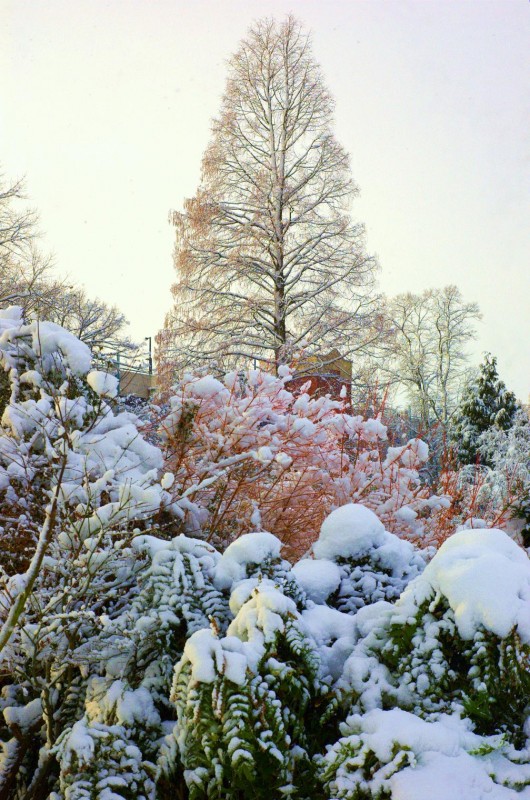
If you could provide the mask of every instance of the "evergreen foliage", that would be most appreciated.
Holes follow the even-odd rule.
[[[341,726],[342,738],[318,761],[321,779],[332,797],[347,800],[417,796],[412,792],[421,766],[425,768],[424,786],[437,779],[428,777],[433,759],[428,756],[434,752],[436,761],[456,747],[471,757],[456,789],[449,782],[441,797],[464,796],[463,785],[471,795],[479,780],[495,798],[496,785],[519,791],[530,785],[530,770],[515,771],[514,765],[526,760],[530,649],[528,630],[519,614],[526,615],[526,592],[521,593],[519,608],[512,608],[505,618],[493,610],[495,600],[486,601],[480,575],[497,569],[502,585],[504,569],[517,584],[517,563],[528,573],[527,557],[499,531],[462,531],[444,545],[422,575],[411,583],[394,606],[387,603],[368,606],[355,617],[361,636],[346,665],[342,680],[343,697],[351,703],[352,716]],[[462,578],[478,587],[461,601]]]
[[[318,680],[319,664],[315,644],[304,632],[301,618],[294,603],[266,581],[257,587],[229,627],[227,637],[221,640],[212,632],[204,630],[191,637],[186,646],[183,658],[176,668],[173,695],[177,710],[176,735],[191,799],[208,798],[239,800],[246,797],[251,784],[254,797],[263,799],[295,794],[310,788],[312,771],[311,760],[319,723],[322,719],[327,687]]]
[[[330,565],[336,565],[338,580],[330,584],[326,599],[327,604],[343,612],[352,614],[364,606],[381,600],[396,601],[410,581],[422,572],[425,566],[424,558],[411,544],[386,531],[377,516],[367,508],[356,504],[347,504],[332,512],[323,524],[319,538],[313,547],[314,560],[299,562],[294,568],[295,573],[310,597],[318,603],[318,595],[322,590],[322,573],[330,571]]]
[[[474,464],[479,460],[484,464],[491,466],[489,457],[480,452],[480,436],[491,428],[507,430],[513,425],[518,406],[515,395],[506,389],[504,382],[498,377],[496,357],[487,354],[476,378],[469,383],[463,395],[456,417],[456,421],[453,432],[453,438],[458,459],[461,464]]]
[[[112,376],[90,370],[89,352],[58,326],[25,325],[18,314],[0,314],[0,351],[9,385],[9,398],[0,423],[0,496],[3,511],[24,509],[23,474],[10,455],[20,456],[30,473],[40,511],[25,507],[34,535],[27,569],[13,558],[0,577],[0,796],[4,800],[279,800],[353,800],[379,798],[414,800],[435,786],[438,800],[476,796],[477,786],[489,800],[530,795],[529,715],[530,701],[530,560],[502,530],[461,530],[448,539],[426,566],[426,555],[385,529],[385,492],[376,499],[376,512],[358,504],[345,504],[326,518],[312,553],[293,567],[282,555],[282,541],[263,529],[239,536],[221,554],[212,544],[158,527],[161,516],[181,515],[190,495],[169,498],[173,475],[162,476],[162,452],[143,438],[137,418],[112,406]],[[426,458],[425,446],[417,439],[406,446],[387,450],[388,468],[414,472],[417,457]],[[418,513],[408,501],[394,509],[406,521]],[[352,419],[368,435],[379,423]]]
[[[92,642],[86,656],[103,673],[119,675],[135,687],[146,687],[158,705],[163,707],[166,713],[174,665],[182,655],[187,638],[197,631],[212,624],[220,630],[226,629],[229,616],[228,601],[211,582],[212,571],[220,555],[207,543],[181,536],[166,543],[149,536],[136,538],[134,549],[150,559],[137,574],[137,584],[130,603],[114,618],[105,620],[97,637]]]
[[[69,800],[89,800],[108,797],[114,800],[155,800],[154,772],[156,767],[148,758],[156,750],[155,743],[160,735],[159,718],[148,692],[144,689],[130,691],[119,681],[109,686],[102,685],[102,681],[95,680],[89,687],[84,717],[62,733],[52,751],[59,763],[59,793],[53,792],[49,800],[59,800],[63,797]]]

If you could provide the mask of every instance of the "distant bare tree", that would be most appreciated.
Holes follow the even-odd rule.
[[[23,180],[19,180],[12,182],[8,182],[4,175],[0,174],[0,265],[3,266],[4,260],[15,255],[20,255],[38,234],[36,229],[37,215],[35,211],[20,205],[21,201],[26,201],[26,197]]]
[[[43,319],[58,323],[72,332],[92,348],[129,349],[132,345],[123,330],[127,323],[125,316],[114,306],[110,306],[98,299],[90,299],[84,290],[65,278],[58,277],[53,271],[51,258],[43,254],[37,247],[38,231],[38,217],[36,212],[25,207],[24,202],[26,198],[23,181],[10,182],[0,177],[0,307],[15,305],[22,307],[26,319]]]
[[[370,325],[375,305],[372,290],[376,261],[365,253],[362,226],[351,222],[348,205],[358,190],[351,178],[348,156],[332,133],[333,100],[323,84],[320,69],[313,59],[310,40],[298,21],[289,16],[282,24],[268,18],[255,23],[229,63],[229,75],[219,117],[213,121],[213,136],[203,158],[201,183],[196,195],[185,202],[185,212],[172,214],[176,230],[174,306],[159,337],[160,359],[178,368],[190,363],[218,362],[222,367],[254,359],[277,367],[299,349],[321,354],[335,346],[345,355],[362,351],[377,329]]]
[[[388,383],[402,387],[419,418],[420,424],[425,431],[434,422],[440,423],[444,428],[448,425],[455,411],[469,368],[467,345],[476,337],[475,322],[482,317],[477,303],[468,303],[463,300],[460,290],[455,286],[447,286],[442,289],[431,289],[419,294],[401,294],[388,301],[387,311],[393,332],[392,346],[386,349],[379,366],[381,375]]]

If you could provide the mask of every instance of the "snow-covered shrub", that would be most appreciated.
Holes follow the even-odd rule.
[[[210,376],[185,376],[170,398],[171,410],[161,427],[166,450],[166,465],[176,477],[172,490],[183,517],[183,530],[190,535],[205,539],[222,548],[243,533],[266,529],[283,541],[287,554],[300,557],[317,537],[322,521],[332,509],[349,501],[363,503],[376,512],[388,530],[418,540],[424,535],[426,518],[448,503],[446,498],[435,497],[420,481],[419,470],[428,458],[428,447],[417,438],[399,447],[388,447],[386,427],[379,421],[348,413],[345,404],[326,397],[312,398],[302,392],[298,396],[288,391],[290,374],[284,367],[280,378],[258,370],[226,375],[222,381]]]
[[[424,558],[411,544],[386,531],[380,519],[366,507],[358,504],[347,504],[333,511],[323,523],[319,538],[313,546],[314,559],[302,560],[296,564],[293,571],[299,582],[314,602],[325,602],[343,612],[352,613],[365,605],[381,600],[396,601],[410,581],[422,572],[425,566]]]
[[[126,412],[115,414],[108,402],[116,393],[116,378],[90,369],[91,353],[87,346],[56,324],[44,322],[23,323],[19,309],[0,310],[0,368],[9,381],[10,393],[0,420],[0,493],[2,565],[11,573],[26,565],[35,547],[52,491],[57,487],[58,512],[65,526],[72,519],[78,522],[76,535],[87,537],[106,523],[117,525],[153,516],[167,497],[157,479],[163,461],[160,451],[140,436],[136,417]]]
[[[269,532],[264,531],[248,534],[244,534],[228,546],[215,566],[214,575],[214,583],[220,589],[232,593],[230,602],[233,612],[237,604],[242,605],[255,587],[265,579],[273,583],[287,596],[295,601],[299,610],[306,606],[307,598],[303,590],[293,574],[291,564],[281,557],[282,542]]]
[[[447,800],[457,797],[490,797],[496,800],[530,796],[530,751],[528,747],[528,709],[530,705],[530,560],[502,530],[462,530],[445,542],[421,575],[412,581],[395,604],[380,602],[363,607],[354,618],[358,639],[339,682],[345,700],[352,702],[350,717],[340,726],[342,736],[317,759],[319,776],[327,796],[339,800],[414,800],[425,797]]]
[[[445,542],[421,575],[412,582],[394,605],[379,603],[361,610],[355,619],[362,638],[346,665],[343,681],[354,696],[354,706],[360,710],[396,705],[422,716],[458,710],[473,721],[478,731],[485,734],[503,733],[519,745],[524,739],[527,710],[530,699],[530,562],[526,554],[504,532],[497,530],[463,530]]]
[[[318,527],[332,499],[340,491],[343,473],[348,470],[348,458],[340,441],[339,421],[342,404],[326,398],[310,399],[306,394],[296,398],[285,387],[289,372],[281,378],[254,369],[241,376],[232,373],[225,376],[222,382],[210,376],[200,377],[189,375],[174,389],[170,400],[171,410],[162,427],[167,449],[167,466],[175,476],[174,493],[185,517],[184,531],[190,535],[206,538],[217,546],[225,546],[242,534],[263,529],[270,531],[288,545],[294,542],[297,549],[308,549],[313,527]]]
[[[220,638],[215,631],[201,630],[187,641],[182,661],[177,665],[172,694],[177,710],[176,738],[191,798],[239,798],[251,792],[254,798],[267,798],[307,791],[314,785],[311,758],[325,722],[329,686],[319,680],[319,659],[316,644],[308,634],[294,602],[277,589],[269,580],[263,580],[240,609],[228,629],[226,637]]]
[[[219,630],[226,629],[229,617],[228,601],[214,585],[212,581],[215,565],[219,563],[219,554],[208,544],[181,535],[170,541],[161,540],[151,536],[138,536],[133,543],[134,550],[148,559],[137,574],[137,585],[128,604],[116,615],[108,615],[100,621],[98,632],[86,646],[76,652],[80,663],[89,663],[101,674],[127,680],[131,686],[147,688],[159,707],[166,707],[168,702],[174,665],[182,655],[187,638],[198,630],[214,625]]]
[[[88,685],[97,668],[84,650],[97,642],[103,621],[121,615],[130,605],[137,592],[137,581],[146,560],[108,530],[96,542],[87,539],[77,552],[61,546],[59,538],[51,542],[43,567],[35,582],[27,603],[21,612],[11,636],[0,654],[1,669],[4,674],[4,723],[0,730],[0,739],[4,757],[15,747],[19,755],[16,762],[0,759],[0,773],[5,780],[18,785],[17,791],[13,790],[13,798],[28,798],[30,785],[53,784],[57,770],[55,745],[63,732],[81,720],[85,713]],[[1,614],[13,607],[17,588],[24,585],[23,575],[10,578],[1,597]],[[26,717],[39,705],[40,710],[22,736],[11,723],[14,714]]]
[[[120,725],[105,725],[98,723],[88,724],[82,720],[75,723],[73,728],[66,731],[59,741],[56,751],[60,766],[59,792],[52,792],[48,800],[91,800],[95,797],[101,798],[108,797],[114,800],[155,800],[155,785],[146,770],[146,764],[140,750],[128,736],[126,729]]]
[[[501,530],[462,530],[449,539],[426,567],[421,552],[389,531],[425,538],[430,511],[440,502],[419,484],[417,466],[427,453],[416,439],[401,448],[387,448],[380,421],[350,416],[327,399],[292,398],[281,380],[256,373],[249,385],[226,382],[206,433],[199,433],[197,390],[185,409],[192,412],[174,484],[170,472],[161,477],[161,451],[145,440],[134,416],[114,408],[114,381],[99,372],[88,372],[87,352],[56,327],[26,326],[12,311],[1,320],[0,348],[9,389],[0,426],[0,503],[13,520],[24,510],[31,535],[27,570],[17,551],[0,581],[0,796],[14,800],[170,800],[239,800],[243,797],[355,800],[474,797],[475,789],[493,800],[530,796],[530,725],[530,560]],[[315,522],[333,505],[341,505],[323,523],[312,553],[293,568],[282,555],[283,539],[261,529],[261,518],[275,519],[267,498],[276,493],[279,533],[288,522],[297,531],[292,551],[316,538]],[[304,451],[325,451],[333,470],[327,476],[315,454],[293,467],[302,439]],[[160,530],[160,509],[180,514],[180,524]],[[224,407],[240,439],[239,452],[221,422]],[[200,538],[169,536],[195,520]],[[200,391],[215,405],[208,379]],[[287,484],[272,476],[278,464]],[[271,402],[278,389],[285,407]],[[246,518],[243,490],[251,500]],[[228,500],[241,489],[241,503]],[[296,479],[303,495],[297,504]]]
[[[170,499],[160,482],[161,451],[143,439],[135,416],[128,413],[114,413],[112,401],[117,385],[113,377],[90,369],[91,355],[87,347],[57,325],[37,322],[25,325],[17,309],[9,309],[0,315],[0,362],[10,387],[0,422],[0,498],[4,567],[0,585],[0,661],[3,678],[0,730],[1,779],[10,797],[29,797],[29,785],[38,797],[53,781],[55,759],[51,755],[57,739],[83,716],[91,668],[82,651],[100,632],[102,621],[120,615],[138,592],[137,577],[147,557],[131,548],[132,540],[155,523],[160,510]]]
[[[375,709],[363,715],[353,714],[341,726],[342,736],[319,761],[320,776],[327,797],[340,800],[453,800],[460,798],[498,800],[530,796],[530,765],[520,763],[528,754],[519,752],[501,736],[481,736],[473,732],[468,720],[443,714],[436,719],[426,720],[400,709],[385,710]]]
[[[495,516],[495,523],[507,529],[513,528],[509,521],[516,519],[522,521],[518,526],[525,546],[530,546],[530,422],[527,411],[519,409],[516,413],[511,426],[507,431],[494,426],[480,436],[478,442],[480,451],[491,466],[486,475],[484,490],[489,495]]]
[[[156,752],[156,742],[160,735],[160,719],[148,691],[144,689],[132,691],[119,681],[106,685],[104,681],[95,679],[88,687],[85,715],[62,733],[52,751],[60,764],[59,785],[60,793],[52,793],[49,800],[61,800],[62,796],[70,800],[91,800],[95,797],[116,800],[155,800],[155,785],[153,779],[157,767],[150,759]]]

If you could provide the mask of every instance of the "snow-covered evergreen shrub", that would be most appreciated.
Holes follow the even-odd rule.
[[[314,781],[311,758],[325,725],[329,686],[319,680],[319,660],[316,644],[308,634],[294,603],[265,578],[255,589],[251,597],[242,606],[228,629],[226,637],[219,638],[215,631],[202,630],[192,636],[186,644],[183,658],[176,668],[172,694],[177,710],[175,734],[191,798],[238,799],[251,793],[254,798],[266,798],[310,792]]]
[[[482,463],[489,465],[488,454],[480,451],[480,435],[492,428],[508,430],[514,421],[518,406],[515,395],[506,389],[504,382],[498,376],[496,358],[487,353],[476,378],[470,382],[466,388],[455,416],[456,421],[452,436],[459,462],[463,464],[475,464],[480,457]]]
[[[530,699],[530,562],[527,556],[504,532],[497,530],[463,530],[446,541],[421,575],[410,584],[395,605],[377,604],[360,611],[356,620],[362,638],[345,667],[344,683],[353,693],[355,706],[360,710],[396,705],[422,716],[458,710],[473,721],[478,731],[485,734],[502,733],[519,745],[524,741],[527,710]]]
[[[120,680],[109,684],[102,680],[94,679],[89,685],[85,704],[86,710],[84,716],[61,734],[52,752],[57,757],[60,767],[59,782],[60,794],[52,793],[51,799],[64,797],[68,800],[91,800],[95,797],[108,797],[114,800],[155,800],[155,785],[153,779],[156,767],[151,759],[157,751],[156,743],[160,736],[160,719],[147,689],[129,690]]]
[[[262,531],[240,536],[223,553],[214,570],[214,583],[220,589],[231,593],[231,609],[235,613],[255,588],[263,579],[267,579],[279,588],[287,596],[295,601],[299,610],[306,606],[307,600],[305,593],[294,576],[290,563],[281,556],[282,542],[269,532]]]
[[[356,614],[357,642],[340,679],[344,699],[352,701],[351,715],[341,727],[342,737],[317,759],[319,775],[328,796],[337,800],[391,799],[414,800],[425,797],[449,800],[455,797],[487,797],[496,800],[530,796],[530,750],[528,746],[528,709],[530,705],[530,560],[504,532],[496,530],[465,530],[454,535],[441,548],[421,575],[412,581],[396,603],[379,602],[365,607]]]
[[[117,615],[104,617],[98,633],[78,656],[87,660],[102,674],[126,679],[132,687],[146,687],[158,705],[167,706],[174,665],[181,658],[187,638],[197,631],[213,625],[220,630],[226,629],[229,617],[228,600],[211,582],[214,569],[219,560],[219,554],[208,544],[181,535],[170,541],[161,540],[151,536],[140,536],[133,541],[134,550],[148,559],[137,575],[137,585],[129,603]]]
[[[525,547],[530,546],[530,422],[527,411],[519,409],[515,415],[512,426],[506,430],[494,427],[484,432],[479,438],[479,450],[491,467],[488,471],[484,483],[484,491],[490,496],[493,513],[504,522],[503,528],[518,527]],[[513,527],[508,520],[521,520]]]
[[[506,800],[530,797],[530,764],[521,763],[529,754],[519,752],[501,736],[481,736],[473,732],[468,720],[443,714],[435,719],[425,720],[398,708],[390,710],[375,709],[363,715],[353,714],[341,726],[342,736],[319,761],[319,775],[327,797],[337,800],[445,800],[487,798],[491,800]]]
[[[159,450],[142,438],[134,414],[114,413],[111,402],[117,386],[114,377],[90,369],[90,350],[60,326],[37,322],[25,325],[18,311],[11,308],[0,315],[0,361],[12,389],[0,422],[0,502],[4,536],[9,545],[4,552],[6,572],[22,574],[3,575],[0,587],[0,662],[3,675],[0,771],[5,790],[14,798],[40,797],[55,782],[56,764],[52,751],[60,735],[83,717],[90,667],[81,651],[100,632],[101,620],[121,614],[137,593],[137,574],[146,559],[131,548],[131,541],[150,524],[170,497],[158,481],[163,459]]]
[[[422,572],[425,566],[424,558],[411,544],[386,531],[382,523],[370,509],[358,504],[347,504],[333,511],[323,523],[319,538],[313,546],[314,560],[301,560],[294,568],[294,573],[310,598],[316,602],[325,602],[343,612],[352,613],[365,605],[381,600],[395,601],[410,581]]]

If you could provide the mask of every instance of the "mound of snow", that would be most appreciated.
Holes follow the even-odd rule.
[[[377,516],[369,509],[363,505],[351,503],[343,506],[332,512],[323,522],[318,540],[313,547],[314,554],[318,559],[355,558],[367,553],[371,548],[380,546],[384,542],[385,534],[385,528]]]
[[[333,796],[342,798],[364,796],[402,798],[406,800],[454,800],[458,798],[469,798],[475,800],[508,800],[515,797],[530,798],[530,787],[523,788],[529,779],[528,766],[515,763],[509,759],[516,754],[510,746],[504,746],[501,737],[482,737],[470,731],[468,723],[456,717],[441,715],[437,721],[426,721],[398,708],[385,711],[377,709],[362,716],[353,715],[340,727],[345,737],[329,750],[322,763],[327,769],[333,763],[337,765],[328,787]]]
[[[218,380],[211,376],[204,376],[204,377],[193,380],[185,385],[186,394],[199,398],[204,399],[218,396],[220,400],[225,400],[229,393],[225,386]]]
[[[313,546],[315,568],[308,566],[302,561],[294,570],[298,580],[313,601],[318,603],[327,602],[346,613],[353,613],[364,605],[382,600],[395,601],[409,583],[423,571],[425,564],[423,557],[412,544],[385,530],[381,520],[369,509],[359,504],[348,504],[332,512],[323,523],[319,540]],[[335,563],[340,573],[340,585],[335,584],[336,572],[330,570],[330,563]]]
[[[318,648],[321,666],[321,678],[333,682],[341,677],[346,660],[350,656],[355,644],[356,627],[352,617],[333,608],[316,605],[302,612],[303,625],[306,631],[316,643]]]
[[[281,541],[271,533],[263,531],[241,535],[225,551],[216,567],[214,581],[218,589],[230,588],[235,582],[243,580],[247,577],[247,565],[253,564],[258,565],[268,561],[281,559],[280,553],[282,545]]]
[[[428,598],[438,595],[445,597],[454,614],[460,635],[467,640],[472,639],[479,628],[485,629],[504,639],[515,627],[524,643],[530,643],[530,560],[524,551],[505,533],[499,529],[477,530],[458,531],[445,542],[422,574],[411,583],[398,605],[403,606],[406,614],[409,603],[418,606]]]
[[[337,591],[341,582],[341,572],[337,564],[332,561],[325,559],[302,559],[291,569],[298,583],[314,603],[320,604],[324,604],[331,594]]]
[[[86,377],[87,382],[94,392],[100,396],[113,398],[117,396],[119,385],[118,379],[114,376],[105,372],[97,370],[92,370]]]

